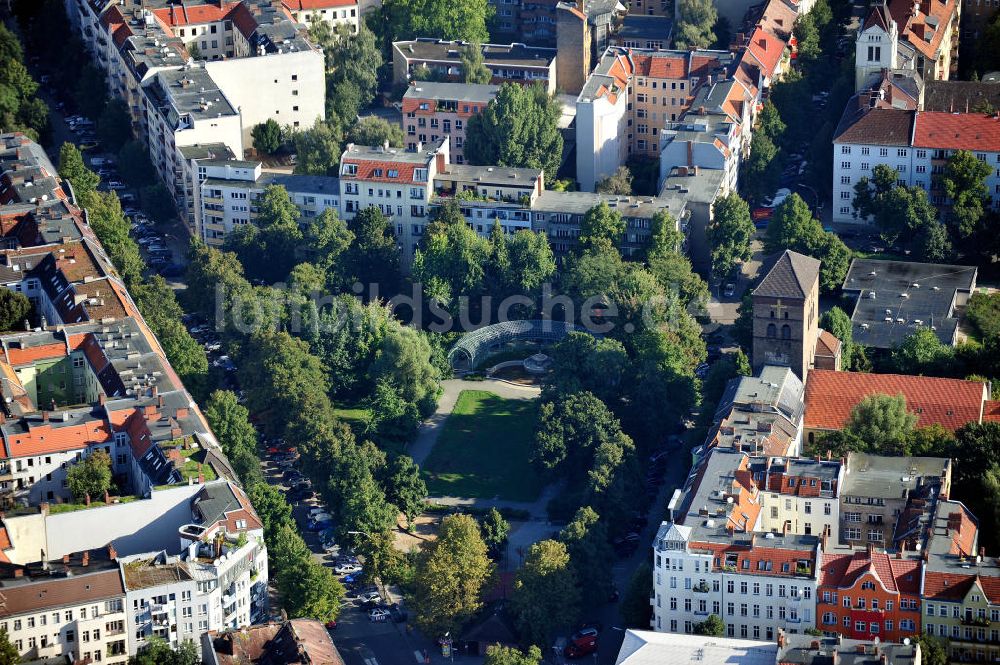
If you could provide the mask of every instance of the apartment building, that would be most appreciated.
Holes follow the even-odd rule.
[[[204,486],[191,503],[197,522],[179,527],[180,554],[172,555],[164,551],[125,556],[119,559],[126,598],[126,612],[131,652],[142,648],[151,639],[162,639],[175,647],[186,640],[200,645],[200,638],[205,632],[237,629],[265,620],[267,603],[267,555],[263,543],[263,526],[245,495],[232,484],[218,483]]]
[[[870,545],[865,549],[849,552],[829,551],[824,553],[817,603],[817,627],[827,635],[864,640],[878,639],[889,642],[901,642],[920,633],[921,605],[921,558],[897,558]]]
[[[5,601],[0,606],[0,626],[23,661],[48,662],[85,662],[124,665],[128,658],[128,634],[125,627],[125,595],[113,548],[103,548],[99,550],[87,550],[58,560],[21,565],[6,564],[0,574],[0,593]]]
[[[178,186],[178,213],[192,235],[201,236],[199,231],[202,211],[200,184],[203,178],[198,165],[203,162],[207,165],[222,162],[237,162],[237,156],[229,147],[221,143],[204,143],[178,148],[179,158],[179,174],[175,182]],[[255,162],[246,162],[247,168]]]
[[[241,115],[204,68],[186,65],[182,68],[158,72],[144,88],[145,119],[145,133],[150,159],[161,180],[172,185],[167,188],[176,193],[180,184],[182,192],[183,154],[180,149],[189,146],[214,142],[222,143],[233,153],[242,154],[244,143]]]
[[[267,618],[267,553],[263,543],[263,526],[245,493],[237,485],[225,480],[156,490],[148,498],[126,503],[100,504],[52,514],[47,505],[3,517],[4,555],[12,581],[0,581],[0,588],[7,600],[0,624],[10,616],[9,631],[22,631],[25,649],[49,649],[35,653],[38,659],[74,651],[80,660],[90,655],[93,663],[133,655],[153,638],[161,639],[174,647],[187,640],[197,644],[205,631],[240,628]],[[45,618],[20,619],[39,606],[65,602],[58,586],[65,579],[79,579],[87,591],[103,589],[100,584],[113,582],[113,594],[103,609],[94,606]],[[33,595],[7,593],[7,586],[16,587],[24,577],[36,582]],[[34,562],[41,550],[50,560]]]
[[[774,457],[797,456],[801,450],[802,424],[804,409],[804,387],[800,379],[788,367],[764,366],[757,377],[737,377],[728,382],[716,410],[713,424],[699,453],[703,454],[714,447],[729,448],[750,454]]]
[[[714,203],[720,196],[725,196],[728,192],[725,172],[695,167],[680,166],[670,170],[662,181],[660,188],[660,196],[674,196],[683,198],[689,215],[689,226],[686,251],[695,270],[704,275],[711,271],[711,249],[708,242],[707,231],[714,218]]]
[[[427,223],[435,176],[449,162],[449,141],[443,138],[439,143],[426,149],[419,145],[420,150],[413,151],[361,146],[349,143],[340,161],[341,204],[344,217],[350,219],[369,206],[375,206],[392,220],[398,242],[405,262],[412,258]]]
[[[845,472],[845,466],[842,460],[760,456],[751,459],[750,466],[755,481],[761,489],[761,530],[779,533],[787,529],[790,533],[825,536],[832,542],[836,542],[839,530],[839,499]]]
[[[691,474],[683,490],[676,490],[669,504],[670,520],[661,524],[653,545],[654,564],[653,615],[651,626],[657,631],[692,633],[695,625],[714,613],[726,624],[726,637],[773,640],[779,628],[795,634],[814,627],[815,599],[821,555],[819,537],[791,534],[787,527],[780,533],[755,533],[761,522],[762,492],[753,479],[748,455],[729,449],[713,449]]]
[[[688,110],[702,86],[725,79],[734,63],[733,55],[724,51],[662,51],[616,47],[607,49],[588,78],[576,101],[577,179],[583,190],[592,192],[597,182],[609,176],[631,156],[658,158],[661,151],[661,133],[668,124],[678,119]]]
[[[253,223],[257,213],[256,202],[268,186],[283,186],[301,214],[300,223],[305,226],[329,207],[339,213],[340,188],[338,179],[324,176],[296,175],[263,171],[261,162],[219,160],[198,162],[200,200],[201,207],[197,229],[200,238],[209,246],[222,246],[228,234],[242,225]]]
[[[19,134],[0,136],[0,162],[4,173],[0,180],[0,218],[10,221],[4,240],[8,249],[0,250],[0,284],[29,298],[35,312],[24,331],[0,335],[0,370],[4,375],[0,433],[5,450],[0,462],[0,492],[5,502],[67,502],[66,473],[70,465],[99,449],[110,454],[114,470],[135,494],[144,495],[154,486],[177,483],[200,476],[199,464],[231,476],[214,436],[169,363],[79,209],[53,175],[55,170],[37,146]]]
[[[942,173],[949,158],[958,150],[967,150],[993,168],[986,181],[993,208],[1000,208],[1000,118],[974,113],[953,113],[883,108],[866,93],[859,93],[849,104],[834,135],[833,175],[834,221],[846,223],[870,223],[870,220],[857,218],[852,205],[855,184],[863,177],[870,178],[875,165],[885,164],[897,170],[899,184],[922,187],[928,191],[932,203],[945,208],[949,204],[945,193],[933,176]]]
[[[284,126],[307,128],[325,115],[325,66],[323,54],[309,43],[300,17],[356,24],[358,8],[332,0],[290,0],[286,4],[255,0],[166,3],[155,0],[133,0],[126,4],[111,4],[90,0],[68,6],[81,30],[81,37],[100,69],[105,72],[111,94],[124,100],[132,116],[133,131],[146,144],[155,168],[190,225],[193,214],[193,184],[182,148],[222,142],[232,154],[242,158],[244,149],[251,145],[252,127],[271,118]]]
[[[416,150],[416,144],[436,144],[443,138],[450,138],[451,160],[456,164],[464,164],[464,145],[467,127],[470,118],[481,113],[497,93],[499,86],[458,83],[418,82],[408,87],[402,98],[402,129],[406,135],[407,149]]]
[[[917,509],[917,513],[921,514],[928,501],[950,493],[952,464],[950,459],[922,457],[889,457],[850,452],[847,458],[843,484],[840,494],[840,543],[856,547],[892,548],[897,541],[905,541],[909,526],[904,518],[909,510]],[[916,549],[916,542],[912,542],[910,549]]]
[[[513,82],[527,85],[539,82],[550,95],[556,91],[556,48],[527,46],[520,43],[506,44],[480,44],[485,66],[493,73],[491,83],[499,85],[505,82]],[[408,85],[413,79],[413,69],[426,67],[437,79],[455,82],[461,80],[461,51],[469,44],[459,41],[449,41],[430,38],[419,38],[414,40],[394,42],[392,46],[393,56],[393,84],[399,86]]]
[[[927,634],[946,639],[950,662],[988,662],[1000,659],[1000,561],[994,557],[987,557],[983,548],[978,546],[978,523],[964,505],[956,501],[940,501],[929,525],[931,536],[924,552],[922,588],[922,629]]]
[[[963,3],[956,0],[925,0],[914,2],[907,0],[893,0],[887,4],[873,6],[857,33],[855,59],[856,89],[860,90],[882,70],[904,69],[914,71],[925,81],[947,80],[957,72],[959,31]]]
[[[360,16],[362,12],[358,0],[282,0],[282,3],[296,22],[306,25],[319,21],[323,21],[335,25],[348,25],[352,33],[356,33],[359,27]]]

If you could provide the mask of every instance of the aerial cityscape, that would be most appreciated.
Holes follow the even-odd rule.
[[[0,6],[0,640],[0,665],[829,665],[943,665],[1000,659],[1000,0],[9,0]]]

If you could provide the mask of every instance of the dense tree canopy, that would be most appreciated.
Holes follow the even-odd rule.
[[[475,519],[465,515],[454,515],[445,518],[441,523],[437,539],[426,545],[420,553],[414,578],[411,605],[415,612],[414,621],[427,635],[442,635],[449,631],[455,633],[482,607],[482,593],[492,574],[493,567]]]
[[[577,581],[565,544],[554,540],[546,540],[531,545],[523,565],[516,575],[511,603],[511,610],[521,636],[527,643],[537,645],[549,645],[557,630],[570,627],[578,618],[580,597]]]
[[[468,163],[544,169],[546,180],[554,181],[561,160],[563,140],[557,124],[562,112],[558,103],[539,83],[528,88],[511,82],[503,85],[481,114],[472,116],[467,124],[464,152]]]
[[[713,204],[713,218],[708,229],[708,241],[711,247],[712,267],[714,273],[719,277],[728,275],[737,264],[747,261],[751,258],[750,243],[756,230],[750,216],[749,205],[735,192],[731,192],[726,196],[719,199]]]

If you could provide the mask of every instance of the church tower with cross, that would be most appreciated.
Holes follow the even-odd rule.
[[[814,367],[817,341],[819,334],[819,279],[820,261],[786,249],[766,263],[764,276],[752,293],[753,313],[752,365],[755,376],[766,365],[789,366],[805,384],[808,371]]]

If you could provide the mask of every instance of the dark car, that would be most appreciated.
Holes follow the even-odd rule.
[[[394,603],[389,606],[388,611],[389,611],[391,620],[396,623],[402,623],[406,621],[408,617],[407,611],[397,603]]]

